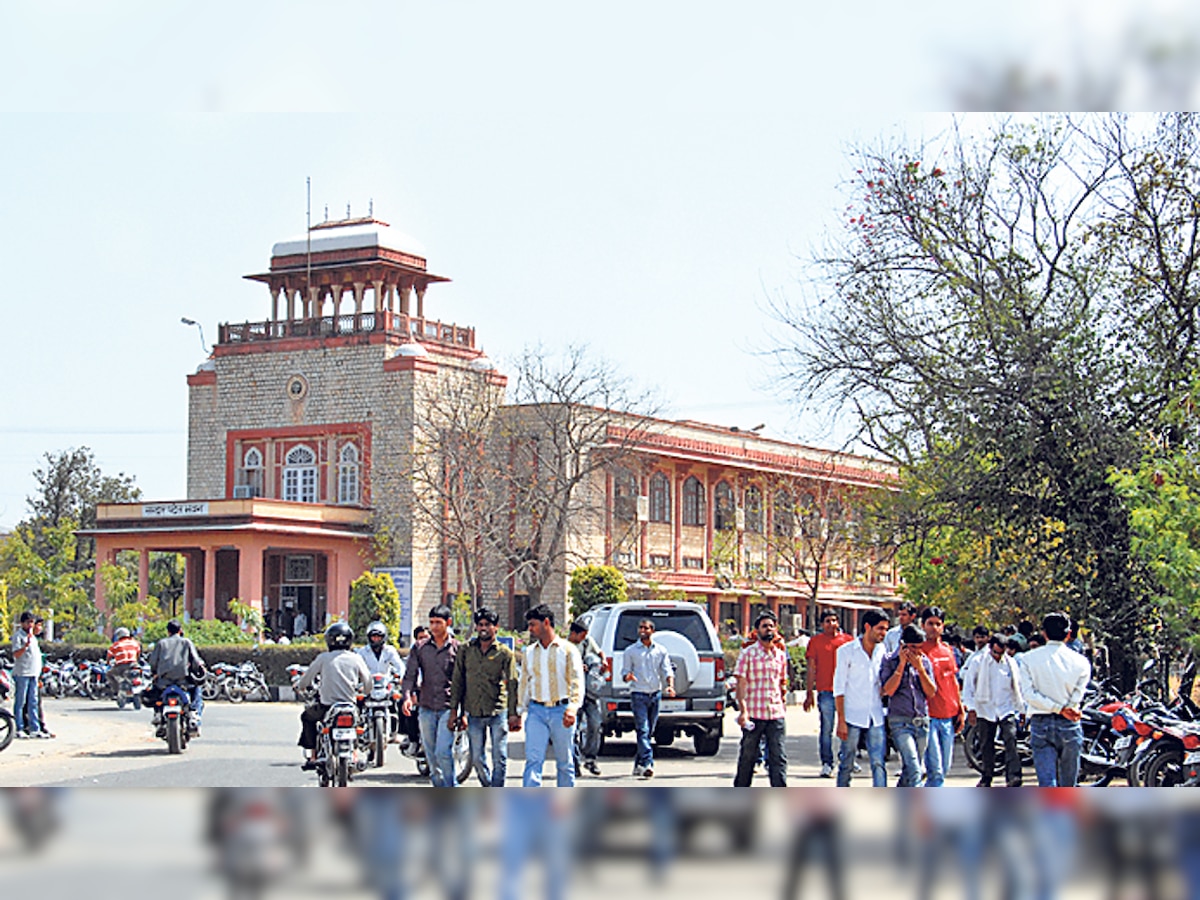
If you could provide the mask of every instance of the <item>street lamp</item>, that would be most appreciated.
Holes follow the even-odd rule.
[[[204,340],[202,325],[196,321],[186,317],[181,317],[180,323],[189,326],[194,326],[198,328],[203,352],[207,355],[209,351]]]

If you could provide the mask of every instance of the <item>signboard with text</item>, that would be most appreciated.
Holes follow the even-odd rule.
[[[412,566],[376,568],[375,573],[388,575],[396,586],[399,596],[401,613],[400,630],[401,636],[406,639],[410,637],[413,625]]]
[[[143,518],[161,518],[203,516],[209,515],[209,507],[207,502],[172,502],[170,503],[157,503],[143,504],[141,508],[141,514]]]

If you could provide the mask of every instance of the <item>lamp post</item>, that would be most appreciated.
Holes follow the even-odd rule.
[[[187,326],[194,326],[198,328],[199,334],[199,338],[201,342],[203,352],[207,355],[209,352],[204,339],[202,325],[198,322],[192,319],[185,317],[181,317],[180,322]]]

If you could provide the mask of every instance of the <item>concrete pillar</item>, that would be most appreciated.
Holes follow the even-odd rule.
[[[344,618],[348,619],[348,589],[344,589],[340,579],[340,551],[336,551],[326,554],[326,609],[333,619]]]
[[[354,332],[358,333],[361,329],[361,322],[364,290],[366,285],[362,282],[355,282],[353,285],[354,309]]]
[[[279,306],[280,292],[273,287],[271,287],[271,304],[272,308],[271,315],[271,319],[272,323],[279,321]]]
[[[260,540],[251,540],[239,546],[239,600],[262,613],[263,585],[263,547]]]
[[[138,588],[138,600],[143,603],[148,596],[149,568],[149,549],[141,549],[139,555]]]
[[[320,318],[321,307],[320,296],[320,288],[311,286],[307,289],[309,294],[305,311],[305,319]]]
[[[399,298],[399,310],[402,315],[406,316],[410,315],[410,304],[411,286],[401,283],[397,285],[397,291]]]
[[[425,286],[421,286],[416,289],[417,305],[417,318],[423,320],[425,317],[423,301],[425,293]]]
[[[750,620],[750,598],[746,595],[740,595],[739,600],[740,620],[739,627],[743,635],[748,628],[752,627],[752,623]]]
[[[215,619],[216,611],[216,587],[217,547],[210,546],[204,549],[204,586],[203,619]]]
[[[385,309],[384,281],[380,280],[375,280],[372,285],[373,289],[374,305],[374,312],[379,313]]]

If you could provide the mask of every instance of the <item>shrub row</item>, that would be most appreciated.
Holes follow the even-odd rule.
[[[314,645],[263,645],[258,647],[242,644],[199,646],[198,651],[208,667],[221,661],[235,666],[249,660],[254,662],[263,670],[268,684],[282,686],[291,684],[286,668],[293,663],[308,665],[325,647]],[[107,646],[54,643],[43,646],[45,653],[52,660],[62,659],[73,653],[77,659],[96,660],[105,658]]]

